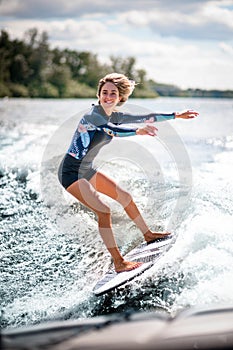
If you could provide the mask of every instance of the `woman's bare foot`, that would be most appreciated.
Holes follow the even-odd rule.
[[[157,239],[163,238],[171,234],[170,232],[165,232],[161,233],[157,232],[153,232],[149,230],[144,234],[145,241],[148,243],[153,241]]]
[[[123,260],[121,262],[115,263],[114,262],[115,270],[118,273],[126,271],[130,271],[139,267],[144,263],[140,262],[131,262]]]

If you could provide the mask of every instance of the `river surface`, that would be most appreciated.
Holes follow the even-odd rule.
[[[149,226],[154,229],[170,230],[177,236],[176,242],[166,255],[151,269],[130,283],[106,295],[95,297],[92,291],[94,286],[111,264],[111,260],[99,236],[95,216],[62,189],[57,179],[57,167],[70,142],[79,119],[95,100],[84,100],[0,99],[0,137],[1,141],[0,160],[0,215],[1,219],[0,262],[0,283],[1,327],[6,328],[37,324],[47,320],[82,319],[129,310],[142,311],[165,310],[172,315],[187,307],[206,305],[233,304],[233,189],[232,178],[233,156],[233,100],[227,99],[158,98],[158,99],[133,99],[123,107],[132,113],[152,111],[168,112],[192,109],[199,111],[199,117],[192,120],[175,120],[157,123],[158,133],[157,137],[141,136],[115,139],[101,151],[96,160],[96,165],[131,193]],[[142,241],[142,237],[136,226],[130,221],[119,204],[103,197],[111,207],[114,233],[121,251],[125,253]]]

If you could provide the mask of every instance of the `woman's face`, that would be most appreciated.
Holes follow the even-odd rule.
[[[105,111],[107,115],[110,115],[113,111],[116,106],[120,101],[121,99],[119,95],[119,91],[117,87],[112,83],[110,82],[108,82],[104,84],[100,92],[99,101],[101,105]]]

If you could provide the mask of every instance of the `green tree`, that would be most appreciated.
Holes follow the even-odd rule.
[[[146,71],[143,69],[138,69],[136,72],[135,80],[137,83],[138,85],[139,83],[139,88],[145,86],[146,83],[147,85],[146,75]]]
[[[25,33],[25,40],[27,45],[28,51],[27,56],[28,64],[30,67],[30,74],[27,80],[27,84],[30,84],[31,81],[37,82],[38,84],[43,82],[43,71],[50,63],[50,57],[48,40],[48,36],[46,32],[41,32],[41,36],[36,28],[32,28]]]
[[[136,61],[134,57],[129,57],[125,58],[113,56],[110,56],[111,66],[112,70],[115,72],[121,72],[121,73],[126,75],[128,78],[136,80],[135,79],[136,75],[135,66],[134,68],[135,64]]]
[[[54,64],[53,67],[51,74],[49,77],[49,83],[50,83],[58,89],[59,97],[66,97],[66,91],[70,81],[71,81],[71,72],[69,66],[65,65],[58,65]]]
[[[10,62],[11,64],[11,59],[10,55],[12,44],[9,37],[8,33],[6,31],[2,30],[1,32],[0,39],[0,82],[4,83],[5,82],[9,81],[10,76],[9,72]]]

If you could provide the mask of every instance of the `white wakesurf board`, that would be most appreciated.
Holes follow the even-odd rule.
[[[152,243],[148,244],[146,242],[142,243],[133,249],[128,253],[124,257],[125,260],[132,261],[139,261],[144,263],[139,267],[130,271],[127,271],[119,273],[115,272],[114,268],[111,269],[98,281],[93,290],[94,294],[98,296],[110,291],[115,288],[120,286],[131,280],[153,266],[156,261],[172,246],[175,240],[173,235],[169,235],[164,238],[156,240]]]

